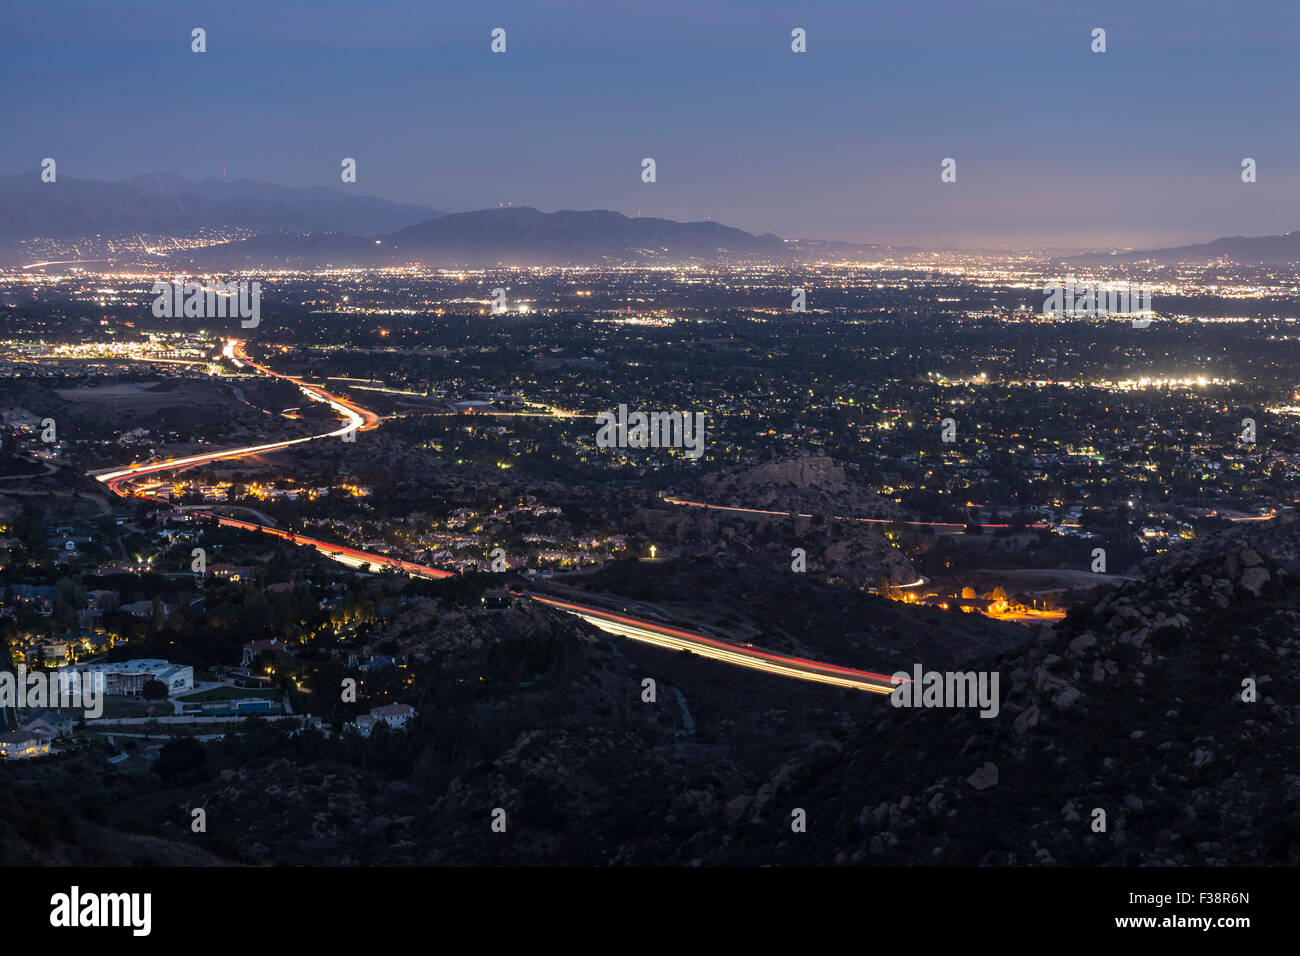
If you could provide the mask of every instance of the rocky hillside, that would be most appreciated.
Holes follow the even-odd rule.
[[[705,557],[722,567],[747,574],[757,570],[780,570],[788,574],[795,563],[794,548],[802,550],[803,575],[860,589],[874,586],[882,579],[898,585],[916,581],[917,572],[905,554],[892,546],[876,526],[814,518],[791,518],[786,515],[749,515],[661,503],[653,508],[642,508],[633,516],[637,527],[667,555],[691,559]]]
[[[999,673],[999,713],[986,720],[975,709],[900,709],[884,697],[776,677],[604,635],[549,609],[444,611],[430,619],[425,661],[401,673],[398,692],[420,710],[410,731],[337,739],[249,720],[237,736],[187,747],[188,762],[170,775],[104,763],[105,751],[0,770],[0,791],[9,793],[0,822],[0,843],[9,862],[100,859],[119,846],[155,862],[207,859],[253,864],[652,865],[1239,865],[1300,863],[1298,680],[1300,641],[1300,523],[1279,519],[1192,544],[1148,567],[1148,575],[1040,633],[883,601],[805,579],[783,586],[764,578],[753,591],[727,591],[726,575],[674,561],[651,565],[664,592],[628,599],[650,605],[696,589],[703,608],[722,598],[740,603],[719,628],[759,618],[811,645],[824,633],[841,637],[833,652],[876,670],[965,668]],[[96,782],[75,805],[61,798],[71,772]],[[191,809],[207,810],[207,834],[188,831]],[[85,833],[93,854],[63,835]],[[497,809],[505,812],[506,832],[491,829]],[[406,637],[418,635],[420,622],[405,621]]]
[[[674,497],[694,502],[780,513],[769,515],[714,510],[680,505],[643,510],[638,517],[667,541],[683,543],[673,553],[696,555],[707,552],[713,560],[745,570],[760,565],[790,566],[794,547],[804,551],[805,573],[823,580],[859,587],[873,586],[881,579],[900,585],[916,580],[918,574],[906,556],[890,544],[877,524],[832,520],[835,516],[885,518],[901,517],[899,506],[848,479],[842,466],[825,456],[788,459],[716,473],[705,477]],[[707,543],[691,551],[689,544],[695,540]],[[801,519],[790,514],[814,516]]]
[[[395,643],[399,655],[421,661],[430,661],[435,659],[470,660],[478,659],[488,650],[513,636],[539,632],[554,623],[569,627],[573,622],[566,618],[556,619],[555,613],[533,601],[517,600],[507,609],[489,612],[443,600],[423,601],[402,612],[388,625],[378,630],[370,641],[360,647],[363,658],[381,652],[380,644]],[[591,637],[586,628],[573,628],[573,632],[587,639]]]
[[[828,841],[785,840],[778,858],[791,862],[1018,864],[1246,865],[1300,863],[1300,734],[1297,686],[1300,643],[1300,522],[1280,519],[1261,527],[1238,528],[1151,564],[1149,580],[1128,585],[1085,613],[1073,614],[1054,631],[1043,631],[1030,648],[989,662],[1001,675],[1002,707],[994,720],[965,709],[893,709],[852,736],[828,741],[824,751],[796,761],[766,782],[787,802],[817,806]],[[745,811],[751,841],[765,817]],[[1098,809],[1105,814],[1105,832],[1093,832]]]
[[[894,518],[902,516],[897,504],[850,480],[841,465],[824,456],[783,459],[754,466],[741,466],[705,476],[692,486],[681,490],[680,497],[712,504],[815,515],[878,518]]]

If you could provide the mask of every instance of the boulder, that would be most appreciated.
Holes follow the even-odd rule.
[[[1077,702],[1082,695],[1078,689],[1072,686],[1067,686],[1057,694],[1053,701],[1054,705],[1060,709],[1065,710],[1070,708],[1073,704]]]
[[[1258,597],[1264,584],[1268,582],[1271,578],[1270,572],[1265,568],[1256,566],[1246,569],[1241,575],[1238,582],[1240,587],[1254,596]]]
[[[725,804],[724,811],[724,818],[728,826],[734,826],[743,818],[753,799],[751,795],[743,794],[734,797]]]
[[[966,782],[976,791],[983,791],[995,787],[998,783],[998,773],[996,765],[990,762],[985,762],[982,766],[972,773]]]
[[[1037,725],[1040,711],[1038,705],[1031,705],[1014,720],[1013,727],[1014,733],[1019,736]]]

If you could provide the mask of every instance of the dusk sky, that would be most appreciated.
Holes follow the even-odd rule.
[[[44,156],[56,157],[60,176],[117,180],[147,171],[268,180],[292,186],[324,184],[456,212],[513,202],[546,210],[603,208],[680,219],[714,219],[749,230],[788,236],[935,246],[1151,246],[1300,229],[1300,3],[1142,2],[718,2],[705,9],[690,0],[565,0],[551,3],[309,2],[74,2],[7,4],[0,20],[0,173],[35,172]],[[358,160],[357,185],[338,181],[342,157]],[[488,51],[493,27],[507,29],[507,53]],[[940,183],[940,160],[957,159],[957,183]],[[790,52],[793,27],[807,29],[808,53]],[[1092,28],[1106,28],[1108,52],[1090,53]],[[1258,182],[1241,183],[1242,157],[1257,159]],[[206,28],[208,52],[191,53],[190,30]],[[640,162],[655,157],[658,182],[641,183]]]

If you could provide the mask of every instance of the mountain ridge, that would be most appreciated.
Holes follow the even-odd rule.
[[[145,258],[171,268],[223,269],[289,266],[380,266],[413,263],[437,266],[528,266],[703,263],[726,259],[811,260],[895,259],[924,250],[908,246],[780,237],[770,233],[756,234],[711,220],[678,220],[627,215],[608,209],[542,211],[530,206],[497,207],[454,213],[352,193],[334,186],[288,187],[260,180],[188,179],[173,172],[148,172],[114,181],[60,177],[55,184],[41,182],[39,170],[0,176],[0,241],[10,259],[33,258],[30,248],[19,254],[19,244],[40,238],[63,241],[133,236],[198,236],[205,230],[242,229],[253,235]],[[1073,255],[1064,261],[1081,266],[1126,263],[1151,265],[1228,260],[1245,265],[1300,265],[1300,230],[1272,236],[1222,236],[1206,242],[1158,249]],[[110,262],[134,256],[114,248]]]
[[[193,182],[172,172],[147,173],[112,182],[60,175],[54,183],[42,182],[38,171],[0,176],[0,239],[26,240],[38,237],[62,238],[133,233],[183,235],[206,229],[241,228],[257,232],[310,232],[349,231],[362,236],[392,232],[443,215],[439,210],[350,193],[332,186],[292,187],[246,179],[227,181],[211,177]]]
[[[1162,265],[1223,259],[1245,265],[1284,265],[1300,263],[1300,230],[1283,234],[1266,236],[1222,236],[1204,243],[1122,253],[1093,253],[1071,258],[1073,261],[1085,264],[1097,264],[1109,262],[1151,262]]]
[[[368,239],[340,234],[303,236],[264,236],[180,253],[170,260],[178,268],[247,268],[275,263],[299,266],[376,266],[406,264],[446,267],[605,265],[705,263],[728,259],[790,260],[832,249],[830,244],[801,240],[787,240],[769,233],[757,235],[710,220],[680,221],[655,217],[632,217],[607,209],[542,211],[530,206],[510,206],[449,214],[421,222],[389,235]],[[834,250],[842,254],[900,255],[902,251],[880,245],[845,245]]]

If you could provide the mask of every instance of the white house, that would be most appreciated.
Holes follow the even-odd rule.
[[[368,738],[376,725],[381,722],[387,724],[390,728],[399,730],[405,729],[418,713],[411,705],[395,703],[372,709],[368,715],[360,715],[349,727],[356,730],[363,737]]]
[[[131,661],[77,665],[73,670],[88,675],[103,674],[105,692],[111,695],[141,695],[145,682],[156,679],[168,687],[168,697],[194,688],[193,666],[175,664],[159,659],[137,659]]]
[[[416,717],[416,711],[411,705],[396,703],[370,710],[370,716],[377,721],[382,720],[394,729],[405,729],[409,721]]]
[[[32,732],[19,731],[15,732],[0,734],[0,759],[25,759],[49,754],[50,750],[49,738]]]

